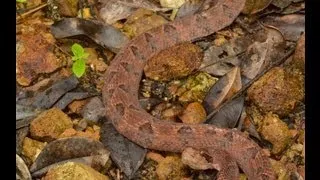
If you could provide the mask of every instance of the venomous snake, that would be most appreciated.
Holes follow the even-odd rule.
[[[156,55],[161,51],[175,45],[185,42],[191,42],[196,39],[202,37],[207,36],[230,25],[240,13],[244,6],[246,0],[207,0],[201,11],[193,15],[186,16],[148,31],[138,36],[129,42],[116,56],[111,63],[105,75],[105,84],[103,88],[103,100],[106,107],[106,115],[107,119],[111,120],[117,131],[132,141],[145,148],[163,151],[178,152],[182,152],[191,148],[205,153],[210,157],[208,161],[213,167],[219,171],[218,176],[219,180],[223,179],[228,180],[239,179],[239,166],[247,176],[249,180],[270,179],[275,179],[275,175],[272,169],[268,158],[263,152],[261,148],[252,140],[241,132],[236,130],[218,128],[212,125],[204,124],[197,124],[195,125],[160,121],[146,112],[139,104],[138,97],[139,86],[145,64],[152,57]]]

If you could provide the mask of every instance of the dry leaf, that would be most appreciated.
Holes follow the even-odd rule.
[[[70,138],[63,138],[50,142],[40,153],[35,161],[30,168],[30,172],[34,172],[45,167],[59,162],[81,157],[95,156],[100,155],[104,156],[109,155],[109,151],[105,149],[104,145],[101,142],[86,138],[80,137],[72,137]]]
[[[143,162],[146,154],[147,150],[137,145],[118,133],[111,123],[106,120],[102,126],[100,132],[100,139],[103,144],[110,150],[112,160],[114,161],[121,170],[129,179],[133,177],[134,174],[139,168]]]
[[[218,81],[210,90],[206,96],[203,102],[205,108],[207,113],[209,114],[215,109],[223,102],[233,96],[236,92],[240,90],[242,86],[241,81],[240,72],[240,68],[238,67],[234,67],[233,69],[224,76],[218,80]]]
[[[255,42],[249,46],[247,51],[245,60],[242,62],[241,67],[241,74],[247,78],[251,80],[255,77],[273,62],[277,60],[284,52],[284,46],[285,42],[281,33],[278,31],[274,29],[270,28],[266,28],[260,32],[259,31],[259,36],[257,33],[257,38],[256,42]],[[263,39],[261,40],[260,34],[261,34]]]

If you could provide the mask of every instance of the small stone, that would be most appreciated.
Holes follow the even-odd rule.
[[[54,47],[53,42],[54,44],[54,39],[52,35],[48,33],[42,32],[31,32],[33,33],[28,32],[18,36],[17,37],[16,66],[17,82],[23,86],[29,86],[33,80],[37,78],[40,74],[50,73],[56,70],[62,66],[62,62],[57,58],[53,52]]]
[[[45,146],[48,143],[45,143],[31,139],[27,137],[26,137],[23,142],[22,153],[23,157],[24,156],[33,163],[39,154]]]
[[[192,72],[200,67],[203,56],[203,53],[200,47],[191,43],[182,43],[169,48],[162,51],[150,59],[147,63],[144,68],[144,72],[147,77],[154,80],[161,81],[168,81],[172,79],[180,78],[188,76]]]
[[[96,123],[102,118],[105,116],[105,109],[103,104],[100,98],[98,97],[94,97],[89,100],[89,101],[83,108],[81,112],[81,114],[83,117],[83,118],[92,123]]]
[[[98,56],[97,51],[93,48],[84,48],[85,50],[85,52],[89,53],[89,55],[86,61],[86,64],[90,66],[94,71],[103,72],[107,69],[108,65],[103,62],[103,60],[98,58]]]
[[[172,179],[177,180],[183,178],[185,175],[186,177],[186,166],[182,164],[181,158],[180,158],[176,156],[167,156],[166,158],[159,163],[157,167],[156,172],[159,178],[159,180],[163,180]]]
[[[60,165],[49,170],[45,177],[44,176],[43,180],[88,180],[92,179],[97,180],[109,180],[109,177],[106,176],[98,172],[92,168],[88,166],[78,163],[71,162],[67,162],[67,163]]]
[[[283,68],[279,67],[275,67],[265,74],[248,89],[248,97],[251,102],[258,107],[261,111],[265,113],[270,112],[277,114],[281,117],[287,116],[295,107],[297,103],[303,100],[304,96],[304,78],[300,75],[293,72],[288,71]]]
[[[86,129],[88,125],[87,121],[85,119],[81,119],[75,126],[75,129],[78,131],[82,131]]]
[[[203,123],[206,119],[206,112],[201,103],[197,102],[193,102],[193,103],[188,104],[184,111],[183,112],[179,117],[182,121],[183,123],[192,124],[198,124]]]
[[[291,135],[287,125],[282,121],[281,121],[277,115],[270,113],[269,113],[264,117],[262,125],[258,130],[261,134],[263,138],[271,143],[272,143],[273,147],[271,151],[272,154],[276,154],[276,155],[282,152],[286,147],[289,143],[291,138]]]
[[[52,108],[48,110],[43,112],[33,120],[30,124],[30,133],[32,138],[43,141],[48,142],[52,141],[58,138],[60,134],[64,132],[67,128],[72,128],[73,124],[71,120],[64,112],[57,108]]]
[[[99,141],[100,137],[99,131],[95,131],[91,128],[89,127],[84,131],[86,132],[80,131],[76,131],[75,129],[71,128],[64,131],[59,137],[60,138],[73,137],[77,136],[80,137],[84,137]]]
[[[84,106],[84,105],[88,103],[88,99],[83,99],[85,100],[76,100],[69,104],[68,107],[68,108],[72,114],[73,113],[80,114],[81,111]]]
[[[166,109],[162,112],[161,119],[170,120],[175,121],[178,115],[182,113],[183,109],[181,106],[177,105],[175,105],[171,106],[172,107]]]
[[[182,113],[183,109],[180,105],[173,104],[169,103],[161,103],[157,105],[156,105],[152,111],[151,112],[152,115],[159,119],[170,121],[176,121],[177,118],[180,113]]]

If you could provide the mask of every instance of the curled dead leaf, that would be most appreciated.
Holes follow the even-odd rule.
[[[203,104],[205,108],[207,113],[211,112],[215,109],[223,102],[233,96],[236,92],[240,90],[242,86],[240,72],[240,68],[238,67],[234,67],[233,69],[224,76],[218,80],[218,81],[210,90],[206,96],[203,102]]]
[[[75,158],[91,156],[100,155],[109,155],[109,151],[105,149],[104,145],[101,142],[92,140],[87,138],[77,137],[72,137],[70,138],[63,138],[50,142],[40,153],[35,161],[30,168],[30,172],[34,172],[52,164],[71,159]]]

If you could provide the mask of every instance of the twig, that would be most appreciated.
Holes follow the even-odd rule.
[[[237,97],[241,96],[250,86],[267,72],[273,68],[280,65],[288,58],[294,53],[295,47],[292,47],[279,61],[272,64],[270,66],[260,73],[254,78],[249,82],[242,87],[240,91],[239,91],[231,98],[223,103],[212,112],[208,115],[206,121],[210,120],[220,109]]]
[[[29,15],[47,6],[48,4],[49,3],[45,3],[43,4],[31,9],[28,11],[22,14],[17,16],[16,19],[18,21],[19,21]]]

